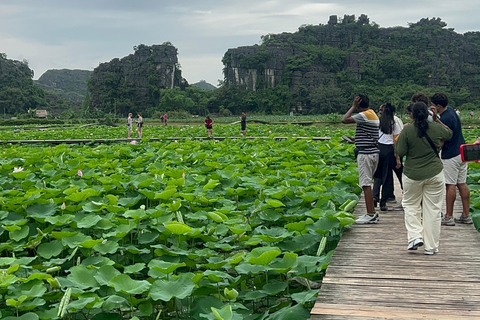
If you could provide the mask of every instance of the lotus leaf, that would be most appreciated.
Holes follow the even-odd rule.
[[[227,305],[220,309],[214,308],[216,307],[211,307],[212,312],[214,315],[216,320],[233,320],[235,319],[233,315],[232,307],[231,305]]]
[[[248,301],[250,300],[257,301],[266,297],[269,295],[268,293],[262,290],[253,290],[255,291],[250,291],[246,292],[243,296],[243,299]]]
[[[76,234],[70,237],[65,237],[61,239],[63,245],[67,246],[71,248],[74,248],[78,246],[82,243],[88,240],[91,240],[91,237],[87,236],[82,233],[76,233]]]
[[[14,240],[15,241],[19,241],[27,237],[29,233],[30,229],[31,228],[27,225],[24,225],[20,227],[22,228],[12,231],[10,231],[9,235],[10,239]]]
[[[167,200],[169,199],[176,194],[177,190],[175,186],[167,186],[167,188],[162,192],[155,195],[154,199],[158,199]]]
[[[80,228],[90,228],[96,225],[102,219],[100,216],[96,215],[89,215],[79,220],[81,221],[77,223],[77,227]]]
[[[109,285],[114,287],[118,291],[129,294],[140,294],[150,289],[151,284],[147,281],[141,279],[140,281],[131,279],[128,275],[124,274],[119,274],[121,275],[114,276],[110,281]]]
[[[274,320],[306,320],[310,318],[310,312],[303,305],[299,304],[295,305],[296,306],[284,308],[276,312],[269,317],[269,319]]]
[[[0,287],[7,287],[12,284],[16,282],[18,279],[15,275],[6,273],[0,272]]]
[[[182,223],[174,221],[170,221],[165,223],[164,224],[165,228],[171,232],[177,235],[180,235],[185,234],[192,231],[192,228]]]
[[[280,201],[281,200],[273,199],[266,199],[267,204],[271,206],[272,207],[276,208],[281,207],[285,207],[285,204]]]
[[[46,216],[45,221],[56,226],[62,226],[69,223],[70,221],[74,219],[75,216],[74,215],[66,214],[59,216],[59,215],[47,217]]]
[[[70,273],[66,278],[78,287],[82,289],[94,288],[98,288],[100,286],[95,279],[95,277],[97,274],[97,270],[88,268],[82,265],[78,266],[75,266],[69,269]]]
[[[35,313],[30,312],[28,313],[21,315],[23,316],[15,317],[11,316],[3,318],[1,319],[6,320],[39,320],[39,316]]]
[[[292,294],[291,297],[291,298],[299,304],[303,304],[302,305],[310,301],[314,301],[316,298],[320,290],[308,290],[310,291],[305,291],[297,293]]]
[[[259,265],[265,265],[269,263],[275,258],[279,255],[281,254],[281,250],[279,248],[275,247],[259,247],[261,248],[256,248],[246,255],[245,260],[249,263]]]
[[[146,263],[136,263],[136,264],[124,267],[124,273],[129,274],[133,273],[137,273],[144,269],[146,265],[144,264]]]
[[[130,305],[128,301],[124,298],[117,295],[110,295],[104,302],[102,306],[102,309],[109,311],[116,309],[120,309],[123,307],[129,307]],[[97,319],[111,319],[109,318],[103,318],[103,316]],[[123,319],[119,314],[120,320]]]
[[[183,262],[170,262],[159,260],[151,260],[147,266],[151,269],[157,270],[165,274],[167,274],[171,273],[177,269],[185,266],[187,265]]]
[[[157,301],[160,300],[165,301],[169,301],[174,297],[181,299],[185,298],[191,294],[195,286],[194,282],[187,276],[181,276],[177,279],[163,280],[156,280],[151,286],[149,293],[153,300]]]
[[[108,265],[104,265],[99,268],[97,272],[94,276],[95,280],[102,286],[107,285],[109,284],[112,278],[116,276],[121,274],[119,271],[112,266]]]
[[[281,273],[285,273],[291,270],[295,265],[296,264],[298,255],[294,253],[288,252],[286,252],[281,260],[275,260],[275,259],[269,264],[268,268],[271,270]]]
[[[235,269],[239,274],[256,274],[264,272],[266,270],[264,266],[260,265],[255,265],[248,263],[244,263],[246,262],[242,263],[241,263],[236,266]]]
[[[34,280],[24,283],[19,286],[16,287],[16,290],[12,290],[6,297],[12,299],[18,299],[23,295],[25,295],[29,298],[26,300],[30,300],[33,298],[42,297],[45,292],[48,290],[42,280],[34,279]]]
[[[131,207],[138,203],[143,197],[141,196],[143,195],[138,195],[135,197],[130,197],[120,198],[118,201],[118,205],[120,205],[126,207]]]
[[[273,282],[268,283],[263,286],[262,291],[263,291],[269,295],[276,295],[282,292],[287,288],[287,284],[284,282],[273,281]]]
[[[65,199],[76,203],[84,201],[90,197],[98,196],[102,193],[92,188],[86,188],[84,190],[70,194]]]
[[[50,259],[50,258],[58,256],[63,250],[64,248],[62,242],[57,240],[54,240],[49,242],[40,244],[37,250],[38,254],[42,257],[46,259]]]
[[[128,210],[122,215],[127,218],[132,218],[136,220],[140,220],[145,218],[147,215],[146,211],[143,209],[139,209],[135,210]]]
[[[220,184],[219,180],[210,179],[207,184],[203,186],[203,189],[204,191],[214,189],[216,186],[220,185]]]
[[[306,221],[298,221],[300,222],[295,222],[286,224],[284,227],[289,231],[296,231],[300,232],[304,230],[305,230],[306,225]]]
[[[118,243],[115,241],[109,240],[105,240],[93,246],[93,250],[94,250],[102,254],[103,255],[116,253],[119,247]]]

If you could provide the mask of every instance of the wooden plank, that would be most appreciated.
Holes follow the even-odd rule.
[[[63,140],[59,139],[37,140],[7,140],[1,141],[0,139],[0,144],[51,144],[55,145],[62,144],[69,144],[106,143],[115,143],[136,141],[138,142],[142,140],[133,138],[131,139],[125,138],[123,139],[75,139]],[[275,137],[271,138],[266,136],[250,137],[237,136],[239,137],[215,137],[211,138],[205,137],[177,137],[155,138],[151,138],[147,141],[151,142],[162,141],[173,141],[193,139],[194,140],[224,140],[231,139],[229,140],[245,139],[250,140],[261,139],[286,140],[290,139],[301,140],[324,141],[332,139],[329,137]]]
[[[337,305],[333,304],[317,304],[312,310],[312,314],[316,315],[329,314],[346,316],[351,320],[350,316],[365,317],[389,319],[436,319],[440,320],[447,319],[469,319],[480,318],[480,311],[466,310],[440,310],[432,309],[406,308],[385,307],[375,306],[364,306],[345,304],[341,304]]]

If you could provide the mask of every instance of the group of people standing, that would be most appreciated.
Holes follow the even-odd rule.
[[[133,114],[129,112],[127,119],[128,136],[127,134],[128,139],[131,139],[131,134],[133,130],[133,123],[136,123],[136,130],[138,134],[138,138],[142,139],[142,135],[143,119],[141,113],[138,113],[138,120],[132,120]],[[210,116],[206,116],[204,123],[205,127],[206,127],[207,131],[208,138],[213,138],[213,121]],[[243,137],[246,137],[246,114],[244,111],[241,113],[240,120],[241,128]],[[165,113],[161,118],[163,125],[167,125],[167,114]]]
[[[138,118],[139,119],[135,120],[132,119],[133,115],[132,113],[129,113],[127,119],[127,128],[128,132],[127,136],[129,140],[131,138],[131,134],[133,130],[133,124],[135,121],[136,125],[136,129],[138,136],[139,140],[140,139],[142,138],[142,134],[143,120],[141,113],[136,114]]]
[[[352,106],[343,116],[342,123],[356,123],[356,131],[354,141],[358,153],[357,160],[359,183],[363,190],[367,212],[355,221],[359,224],[376,224],[379,220],[379,214],[374,210],[379,200],[381,211],[388,211],[387,203],[393,196],[393,172],[396,173],[403,191],[402,203],[395,207],[404,210],[408,241],[407,250],[415,250],[424,245],[424,253],[430,255],[438,252],[441,225],[452,226],[456,223],[473,224],[469,211],[469,190],[466,183],[467,173],[467,164],[461,161],[460,145],[465,143],[462,132],[460,119],[454,109],[448,105],[448,97],[443,93],[436,93],[430,99],[422,93],[416,93],[412,97],[407,111],[413,123],[404,126],[395,115],[395,107],[387,102],[380,107],[380,118],[369,106],[368,96],[361,94],[355,97]],[[453,210],[457,187],[462,201],[462,216],[453,218]],[[445,215],[441,212],[444,200],[446,209]]]

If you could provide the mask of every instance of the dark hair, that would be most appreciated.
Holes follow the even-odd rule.
[[[365,109],[369,108],[369,99],[367,95],[365,94],[358,94],[358,98],[359,96],[361,100],[359,105],[360,107]]]
[[[435,93],[431,98],[432,103],[435,105],[440,105],[443,107],[447,107],[448,103],[448,97],[443,93]]]
[[[411,101],[412,103],[421,102],[428,106],[429,102],[429,100],[427,96],[423,93],[422,92],[418,92],[413,95],[412,94]]]
[[[394,120],[393,115],[395,108],[392,104],[388,103],[387,103],[383,105],[383,111],[380,117],[380,130],[385,134],[392,134],[393,132],[393,128],[395,123]]]
[[[210,119],[210,116],[206,116],[206,119]]]
[[[407,107],[407,109],[406,107],[407,112],[411,113],[412,111],[413,103],[410,103]]]
[[[429,126],[427,119],[429,114],[427,106],[424,102],[417,102],[413,105],[412,110],[412,111],[414,122],[414,124],[417,129],[417,136],[420,138],[424,137]]]

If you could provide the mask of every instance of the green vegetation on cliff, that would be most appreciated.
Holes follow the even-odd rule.
[[[430,94],[436,91],[445,91],[451,99],[452,105],[465,109],[471,109],[480,104],[480,71],[479,62],[480,32],[468,32],[463,35],[447,28],[445,23],[439,18],[423,19],[406,27],[382,28],[375,23],[371,23],[366,15],[362,15],[357,19],[353,16],[345,16],[340,21],[333,15],[327,25],[303,25],[294,33],[270,34],[262,37],[262,44],[228,50],[223,59],[226,84],[243,86],[260,94],[260,92],[280,85],[288,87],[293,97],[293,103],[280,107],[310,113],[326,113],[345,110],[355,94],[362,91],[370,95],[373,106],[389,101],[401,108],[407,104],[410,97],[415,91],[423,91]]]
[[[7,55],[1,52],[0,57],[0,112],[3,116],[19,114],[27,114],[29,110],[40,109],[44,109],[47,107],[47,103],[45,99],[45,94],[43,90],[35,85],[32,79],[33,75],[33,71],[28,66],[28,61],[19,61],[7,59]]]

